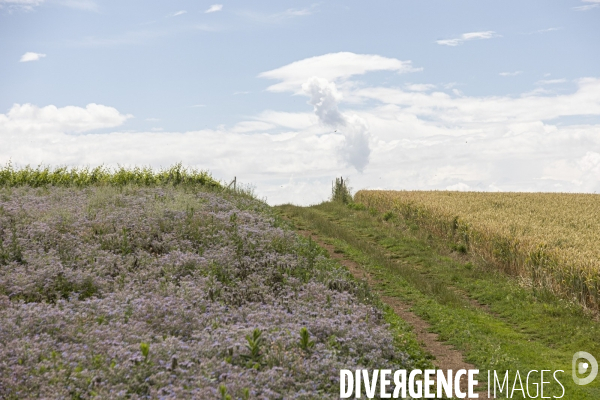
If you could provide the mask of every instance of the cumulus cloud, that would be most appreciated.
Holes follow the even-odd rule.
[[[112,128],[120,125],[133,116],[121,114],[114,108],[92,103],[84,107],[68,106],[60,108],[53,105],[41,107],[30,104],[14,104],[6,114],[0,114],[0,133],[4,134],[9,132],[15,134],[48,133],[58,132],[67,133],[78,133],[103,128]]]
[[[0,146],[0,163],[12,162],[19,165],[38,164],[91,166],[102,165],[113,166],[120,165],[149,165],[157,168],[168,166],[180,161],[189,166],[210,170],[217,179],[230,180],[236,175],[240,181],[257,185],[259,197],[267,197],[272,204],[292,200],[304,204],[315,202],[325,197],[330,189],[330,174],[345,173],[339,166],[334,154],[341,141],[340,137],[333,135],[315,135],[309,132],[294,134],[289,133],[271,134],[258,133],[252,134],[219,129],[184,132],[114,132],[103,134],[69,135],[61,132],[50,134],[38,132],[25,138],[0,125],[0,140],[7,145]],[[293,186],[282,187],[295,175],[299,176]],[[301,186],[310,186],[311,190],[300,191]]]
[[[357,72],[331,73],[326,62],[323,71],[316,69],[298,87],[290,86],[290,92],[307,97],[309,103],[300,111],[265,110],[230,127],[184,132],[155,131],[133,132],[116,131],[129,116],[108,106],[62,108],[16,105],[0,116],[0,164],[11,160],[16,164],[116,165],[125,163],[162,167],[180,161],[193,167],[210,169],[217,179],[230,180],[235,176],[240,180],[253,183],[259,196],[266,197],[271,205],[287,202],[311,205],[328,197],[334,176],[348,176],[356,188],[420,189],[591,192],[600,190],[600,123],[593,123],[595,116],[600,116],[600,78],[581,78],[559,95],[538,93],[513,96],[459,96],[449,93],[444,86],[425,91],[415,91],[408,87],[358,85],[350,80]],[[109,133],[72,134],[110,126],[116,129]],[[279,80],[296,81],[298,75],[290,74]]]
[[[470,186],[462,182],[459,182],[459,183],[452,185],[450,185],[445,188],[446,190],[455,191],[467,191],[471,190]]]
[[[344,126],[346,122],[345,118],[338,109],[337,105],[342,96],[338,91],[334,83],[330,82],[325,79],[316,77],[312,77],[302,85],[302,89],[310,98],[309,102],[314,108],[314,112],[322,123],[330,127]]]
[[[319,123],[318,120],[313,113],[294,112],[284,112],[271,110],[267,110],[260,113],[255,119],[275,125],[286,129],[299,130],[305,130]]]
[[[380,101],[381,103],[405,107],[403,111],[419,117],[424,117],[446,123],[457,123],[462,124],[508,122],[548,120],[562,116],[577,115],[600,115],[600,78],[583,78],[576,81],[578,88],[574,93],[555,96],[536,95],[515,97],[501,96],[479,97],[453,97],[443,92],[434,92],[430,94],[403,91],[399,89],[382,87],[359,88],[352,94],[356,97]]]
[[[263,131],[268,131],[276,127],[276,126],[270,123],[262,121],[243,121],[236,124],[230,131],[237,133],[254,132],[259,131],[265,132]]]
[[[347,52],[332,53],[300,60],[279,68],[261,73],[258,77],[282,81],[268,87],[268,91],[279,92],[289,91],[301,94],[303,84],[311,77],[316,76],[335,82],[348,79],[352,76],[374,71],[391,71],[399,73],[413,72],[421,70],[413,67],[411,61],[402,61],[397,59],[384,57],[377,55],[366,55]]]
[[[449,39],[437,40],[436,43],[440,45],[444,45],[454,47],[462,44],[467,41],[475,40],[480,39],[489,39],[502,36],[493,31],[481,31],[479,32],[475,32],[465,33],[461,35],[457,38]]]
[[[436,88],[436,85],[430,84],[408,84],[404,86],[406,87],[406,89],[411,91],[424,92],[432,90]]]
[[[215,5],[211,5],[205,12],[206,13],[211,13],[220,11],[223,9],[223,5],[221,4],[213,4]]]
[[[600,189],[599,181],[600,183],[600,153],[591,151],[587,151],[581,156],[574,158],[562,158],[546,166],[543,171],[543,179],[545,180],[566,183],[579,188],[579,191],[596,192]]]
[[[19,61],[24,62],[37,61],[44,57],[46,57],[46,54],[31,52],[26,52],[26,53],[22,55]]]
[[[366,122],[361,118],[355,115],[347,116],[341,113],[338,108],[338,103],[342,97],[336,88],[335,84],[322,78],[313,77],[303,84],[302,89],[310,98],[308,103],[313,106],[314,112],[322,124],[331,128],[337,128],[344,137],[344,142],[339,150],[339,154],[346,164],[352,166],[359,172],[363,172],[369,161],[370,152],[368,128]]]
[[[596,152],[588,152],[578,161],[578,164],[582,170],[582,171],[586,172],[590,172],[596,175],[596,178],[600,179],[600,154]]]

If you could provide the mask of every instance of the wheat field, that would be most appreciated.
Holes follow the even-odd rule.
[[[354,200],[379,211],[396,213],[432,234],[461,244],[469,253],[482,258],[504,272],[519,276],[535,287],[542,287],[596,309],[600,308],[600,195],[591,194],[541,193],[500,193],[433,191],[387,191],[363,190],[356,193]]]

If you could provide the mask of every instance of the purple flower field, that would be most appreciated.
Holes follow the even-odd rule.
[[[306,399],[339,397],[339,368],[410,368],[412,361],[394,346],[393,338],[367,288],[353,279],[347,271],[325,256],[322,250],[283,226],[267,205],[250,197],[186,187],[93,187],[82,188],[0,188],[0,399],[47,398],[91,398]]]

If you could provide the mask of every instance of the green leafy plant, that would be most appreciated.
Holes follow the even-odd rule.
[[[148,343],[142,342],[140,344],[140,350],[142,354],[144,357],[144,361],[146,361],[147,362],[149,354],[150,346]]]
[[[351,209],[353,210],[362,211],[366,210],[366,208],[364,204],[360,203],[350,203],[346,206]]]
[[[232,399],[231,395],[227,394],[227,389],[225,385],[221,384],[219,387],[219,392],[221,396],[221,400],[230,400]]]
[[[246,338],[247,342],[246,347],[250,353],[246,355],[242,355],[242,358],[250,362],[254,365],[260,365],[261,360],[262,362],[263,352],[262,347],[264,343],[264,340],[262,336],[262,332],[259,328],[255,328],[251,335],[247,335]]]
[[[309,352],[314,347],[315,343],[314,341],[310,340],[310,335],[306,327],[302,327],[300,331],[300,336],[299,347],[306,352]]]

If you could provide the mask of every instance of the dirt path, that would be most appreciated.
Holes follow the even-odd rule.
[[[380,297],[382,301],[393,309],[395,313],[412,326],[419,342],[421,342],[424,348],[435,357],[434,364],[438,369],[456,371],[460,369],[476,369],[475,366],[465,361],[463,355],[458,351],[452,347],[440,341],[437,334],[430,332],[430,324],[409,310],[411,306],[403,302],[398,298],[387,296],[377,293]],[[353,274],[355,278],[365,280],[373,288],[378,281],[367,272],[357,263],[348,259],[342,254],[335,252],[335,247],[324,242],[316,235],[309,231],[301,230],[297,232],[308,238],[309,237],[320,246],[328,251],[330,257],[334,258],[347,268]],[[478,392],[480,399],[488,399],[486,390]],[[479,390],[485,389],[485,382],[480,378]],[[466,383],[460,386],[462,390],[466,391]]]

